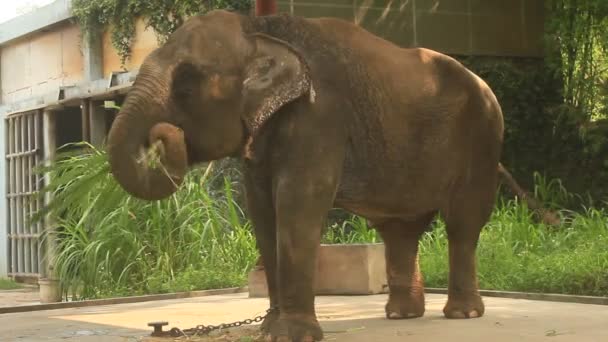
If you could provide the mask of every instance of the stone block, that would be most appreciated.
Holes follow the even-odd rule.
[[[319,250],[315,287],[315,294],[320,295],[365,295],[383,293],[387,291],[387,284],[385,267],[384,244],[352,244],[347,245],[322,245]],[[264,297],[268,296],[265,274],[263,269],[255,269],[249,273],[249,297]]]

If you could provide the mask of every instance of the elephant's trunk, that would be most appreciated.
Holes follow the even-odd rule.
[[[165,70],[148,62],[143,65],[137,78],[111,128],[108,139],[108,150],[112,174],[121,186],[129,193],[138,198],[148,200],[157,200],[165,198],[174,193],[182,182],[187,171],[187,148],[182,130],[168,122],[167,112],[168,86],[166,80]]]

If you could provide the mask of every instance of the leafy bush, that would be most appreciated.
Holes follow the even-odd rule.
[[[252,268],[258,255],[250,225],[235,199],[235,184],[226,174],[239,178],[238,165],[228,162],[204,179],[203,169],[192,171],[179,191],[166,200],[155,202],[140,201],[131,197],[122,190],[111,176],[106,154],[86,144],[76,144],[50,167],[41,171],[51,171],[52,183],[45,190],[53,193],[55,201],[47,209],[58,225],[57,239],[59,252],[53,261],[66,294],[78,299],[182,291],[239,286],[245,284],[247,272]],[[562,211],[563,223],[561,227],[551,227],[536,223],[526,206],[516,201],[499,199],[491,220],[481,234],[478,251],[479,279],[482,288],[490,289],[599,295],[608,295],[608,211],[600,209],[585,209],[582,213]],[[420,242],[421,267],[428,287],[445,287],[448,280],[448,244],[443,222],[439,218]],[[381,242],[380,236],[363,218],[340,211],[332,214],[334,218],[323,235],[323,243],[368,243]],[[554,208],[574,197],[557,181],[549,181],[537,174],[536,196]]]
[[[80,298],[93,298],[121,294],[141,294],[183,290],[238,286],[245,284],[247,272],[255,262],[257,253],[250,226],[233,197],[233,185],[229,179],[216,174],[210,180],[203,180],[203,170],[196,170],[190,173],[181,189],[166,200],[155,202],[140,201],[126,194],[116,182],[110,173],[106,154],[88,145],[80,144],[80,150],[62,154],[56,163],[44,171],[51,171],[52,183],[46,190],[54,193],[54,201],[48,209],[58,226],[57,238],[59,253],[53,261],[66,295],[71,294]],[[214,189],[207,184],[218,183],[220,177],[222,188]]]
[[[163,42],[190,16],[202,14],[215,9],[222,9],[245,12],[251,8],[252,1],[248,0],[178,0],[151,1],[145,0],[105,0],[101,1],[81,0],[73,0],[72,5],[72,12],[81,26],[86,35],[96,34],[105,29],[110,29],[113,46],[121,58],[123,64],[130,57],[132,41],[135,37],[135,18],[143,18],[148,26],[152,28],[157,35],[159,42]]]
[[[495,211],[490,222],[480,236],[478,251],[478,272],[480,287],[486,289],[533,292],[561,293],[608,296],[608,252],[605,247],[608,243],[608,212],[594,209],[589,209],[581,214],[573,212],[564,227],[557,228],[535,223],[532,218],[532,213],[524,206],[514,201],[501,202]],[[420,249],[421,268],[425,278],[426,285],[432,287],[446,287],[448,282],[448,245],[444,227],[442,221],[437,221],[433,230],[425,235],[421,242]]]

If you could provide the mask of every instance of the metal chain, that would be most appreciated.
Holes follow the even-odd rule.
[[[180,329],[175,327],[167,331],[168,335],[172,337],[180,337],[199,336],[206,335],[215,330],[220,330],[237,327],[244,325],[249,325],[255,323],[262,322],[267,316],[273,312],[278,311],[278,308],[272,307],[267,310],[265,315],[261,316],[257,316],[252,319],[247,319],[230,323],[224,323],[217,325],[197,325],[196,327],[188,329]]]

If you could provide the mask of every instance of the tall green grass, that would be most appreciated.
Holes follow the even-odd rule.
[[[41,170],[50,172],[53,181],[45,190],[54,194],[54,200],[48,208],[58,227],[59,253],[53,261],[66,294],[81,299],[238,286],[245,284],[247,272],[254,264],[258,255],[250,225],[236,200],[235,183],[239,173],[234,169],[213,171],[209,179],[203,179],[204,169],[192,171],[179,191],[166,200],[155,202],[140,201],[127,195],[110,175],[106,153],[85,144],[77,144],[75,152],[63,153],[51,167]],[[477,255],[480,286],[486,289],[595,295],[608,295],[608,213],[605,209],[589,208],[576,212],[562,211],[562,226],[556,227],[539,224],[528,207],[514,200],[499,199],[491,220],[481,234]],[[436,220],[420,242],[420,260],[427,287],[446,287],[448,279],[448,244],[443,221]],[[357,243],[382,242],[379,234],[362,218],[344,213],[330,223],[322,239],[323,243]],[[536,174],[535,196],[555,210],[574,198],[556,181],[548,181]]]
[[[245,284],[247,271],[255,263],[257,252],[249,224],[233,198],[233,185],[228,178],[223,179],[219,188],[212,188],[208,185],[219,182],[211,180],[202,183],[203,170],[194,170],[177,193],[165,200],[154,202],[141,201],[127,195],[119,186],[109,172],[109,167],[106,154],[86,144],[79,144],[76,152],[62,153],[52,167],[41,170],[51,172],[52,183],[45,190],[54,194],[54,200],[48,209],[58,228],[58,254],[52,262],[63,286],[64,292],[77,298],[90,298],[236,286]]]
[[[499,201],[491,220],[482,232],[478,245],[478,274],[480,287],[486,289],[534,292],[608,296],[608,212],[600,209],[587,209],[579,213],[570,213],[561,227],[554,227],[536,223],[531,212],[525,206],[513,201]],[[433,230],[425,235],[420,244],[420,263],[427,287],[446,287],[448,283],[448,244],[443,221],[437,220]]]

